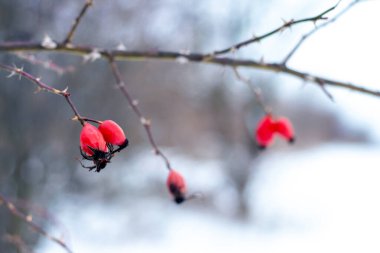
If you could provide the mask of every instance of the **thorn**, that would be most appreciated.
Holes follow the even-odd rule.
[[[51,37],[48,35],[46,33],[41,43],[41,46],[48,49],[55,49],[57,47],[57,43],[53,41]]]
[[[83,56],[83,62],[85,63],[89,62],[87,61],[93,62],[98,59],[101,58],[101,55],[98,49],[94,49],[93,51],[88,54]]]
[[[176,61],[181,64],[184,64],[189,62],[188,58],[187,58],[183,56],[180,56],[176,58]]]
[[[11,71],[9,75],[8,74],[7,78],[10,78],[16,75],[16,72],[15,71]]]
[[[67,93],[69,87],[68,86],[63,90],[62,91],[63,93]]]
[[[143,116],[140,120],[142,124],[142,125],[146,126],[150,126],[151,124],[151,120],[144,118]]]
[[[32,222],[32,214],[31,216],[30,214],[26,216],[26,220],[29,222]]]
[[[126,47],[123,43],[119,43],[117,47],[115,48],[118,50],[122,51],[126,51]]]
[[[140,102],[136,99],[135,98],[132,102],[133,107],[134,106],[137,106],[139,103]]]

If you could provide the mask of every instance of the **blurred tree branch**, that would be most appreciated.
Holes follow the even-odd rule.
[[[30,215],[26,215],[23,213],[18,209],[16,207],[11,201],[7,200],[4,196],[0,194],[0,204],[5,204],[5,207],[15,216],[19,218],[25,222],[32,230],[36,232],[50,240],[56,243],[66,250],[68,253],[72,253],[73,251],[69,248],[65,242],[58,238],[51,235],[47,232],[40,226],[33,222],[33,217]],[[17,244],[20,242],[18,239]],[[14,239],[13,242],[15,243]]]

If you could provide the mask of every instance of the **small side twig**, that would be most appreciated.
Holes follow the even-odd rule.
[[[297,20],[292,20],[284,22],[284,24],[277,28],[260,36],[254,36],[254,37],[244,41],[238,43],[226,48],[219,50],[217,50],[213,52],[206,55],[206,57],[212,57],[236,51],[242,47],[247,46],[251,44],[256,42],[260,42],[262,40],[280,32],[287,28],[289,28],[297,24],[308,22],[312,22],[314,23],[319,20],[323,20],[326,19],[324,16],[336,8],[336,5],[332,7],[313,17],[306,18]]]
[[[300,47],[305,41],[307,39],[312,35],[322,28],[323,28],[334,22],[338,19],[354,6],[356,4],[362,1],[360,0],[354,0],[335,16],[327,21],[317,26],[313,29],[307,33],[303,35],[299,41],[297,43],[290,51],[286,56],[282,62],[283,65],[286,65],[289,60]],[[334,6],[336,7],[338,6],[341,1],[340,1]]]
[[[168,170],[172,170],[170,162],[166,155],[160,150],[154,139],[151,129],[151,121],[145,117],[143,115],[138,106],[138,102],[132,98],[123,79],[120,71],[112,55],[109,55],[108,59],[109,59],[110,66],[114,77],[117,83],[117,87],[119,88],[133,110],[138,117],[139,117],[140,121],[144,128],[148,137],[150,143],[153,148],[154,153],[162,158]]]
[[[75,19],[72,25],[70,30],[66,36],[63,42],[63,44],[67,45],[71,43],[75,32],[81,20],[90,6],[92,6],[93,2],[93,0],[86,0],[86,1],[77,17]]]
[[[32,221],[33,220],[31,215],[26,215],[16,208],[16,207],[11,201],[7,200],[4,196],[0,194],[0,203],[3,203],[10,213],[15,216],[19,218],[23,221],[33,230],[46,238],[59,245],[69,253],[73,252],[68,246],[65,242],[58,238],[51,235],[47,232],[41,227]]]

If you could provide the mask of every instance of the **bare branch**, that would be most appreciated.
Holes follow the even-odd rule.
[[[296,45],[292,49],[284,59],[281,63],[285,65],[294,54],[300,47],[304,42],[304,41],[316,32],[322,28],[325,27],[334,22],[349,10],[356,4],[362,1],[360,0],[357,0],[353,1],[340,12],[335,16],[329,20],[319,25],[309,32],[303,35]],[[335,7],[341,2],[339,1]]]
[[[75,32],[81,20],[90,6],[92,6],[93,2],[93,0],[86,0],[86,1],[80,12],[74,21],[71,28],[63,42],[63,44],[67,45],[71,43]]]
[[[170,162],[166,155],[160,150],[154,139],[153,135],[151,131],[151,121],[145,117],[143,115],[140,110],[138,106],[137,100],[134,100],[130,94],[127,88],[126,84],[123,79],[120,71],[114,59],[110,54],[108,57],[111,69],[115,79],[117,83],[117,86],[121,91],[124,96],[127,100],[129,104],[132,108],[136,115],[139,117],[140,121],[144,128],[148,137],[150,143],[153,148],[154,153],[162,158],[168,170],[172,169]]]
[[[228,53],[233,52],[241,48],[242,47],[247,46],[251,44],[256,42],[260,42],[262,40],[280,32],[287,28],[289,28],[297,24],[299,24],[307,22],[314,22],[314,23],[319,20],[322,20],[327,19],[323,16],[330,12],[336,8],[336,5],[332,7],[313,17],[306,18],[297,20],[284,21],[284,24],[277,28],[260,36],[254,37],[244,41],[238,43],[224,49],[218,50],[215,51],[209,54],[207,54],[207,57],[213,57]]]
[[[30,215],[26,215],[16,208],[16,207],[11,201],[7,200],[4,196],[0,194],[0,203],[4,203],[9,212],[13,215],[19,218],[25,222],[28,226],[36,232],[48,239],[59,245],[69,253],[70,253],[74,252],[67,246],[65,242],[64,242],[60,239],[51,235],[47,232],[41,227],[32,221],[32,216]]]
[[[131,51],[109,50],[96,48],[101,57],[108,59],[112,55],[113,60],[124,61],[139,61],[153,59],[176,61],[179,57],[186,59],[190,62],[198,62],[210,64],[215,64],[224,66],[239,67],[246,67],[259,69],[278,73],[280,72],[309,81],[319,84],[316,80],[323,80],[324,85],[335,86],[363,93],[380,97],[380,91],[369,89],[358,85],[314,75],[291,68],[288,67],[280,63],[267,63],[260,61],[240,59],[236,59],[225,57],[213,57],[211,58],[206,55],[198,53],[187,53],[164,51]],[[86,46],[74,46],[68,47],[59,43],[55,49],[45,48],[38,43],[18,42],[9,42],[7,43],[0,43],[0,51],[7,51],[11,52],[20,51],[50,51],[66,53],[83,56],[92,52],[96,49],[94,48]]]

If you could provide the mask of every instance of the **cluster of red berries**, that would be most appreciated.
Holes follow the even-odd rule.
[[[83,168],[88,168],[90,171],[96,168],[96,172],[99,172],[106,167],[107,163],[110,163],[111,159],[115,153],[120,151],[128,146],[128,141],[122,128],[118,124],[111,120],[105,120],[107,121],[99,122],[98,128],[89,123],[85,123],[80,134],[80,151],[83,159],[88,160],[93,162],[95,164],[92,166],[85,166],[81,164]]]
[[[85,166],[81,163],[82,167],[87,168],[90,170],[97,169],[94,171],[99,172],[106,167],[107,164],[111,162],[111,159],[115,153],[120,151],[128,146],[128,141],[122,128],[118,124],[111,120],[105,120],[107,121],[100,122],[98,127],[86,122],[83,126],[80,136],[80,151],[83,159],[91,161],[95,164],[91,166]],[[170,169],[167,181],[167,187],[175,202],[179,204],[188,199],[186,185],[184,178],[177,171]]]
[[[264,149],[273,143],[274,138],[276,134],[288,141],[290,143],[294,143],[295,139],[293,127],[291,123],[287,118],[283,117],[275,119],[269,114],[265,115],[259,122],[256,131],[256,140],[260,149]]]

